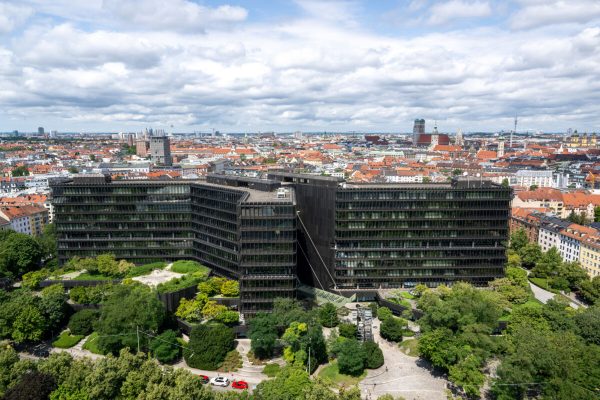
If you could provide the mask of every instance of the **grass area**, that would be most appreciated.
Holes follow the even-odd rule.
[[[408,309],[412,309],[412,307],[411,303],[407,300],[403,298],[400,298],[393,297],[385,299],[391,302],[398,304]]]
[[[90,280],[111,280],[115,279],[115,278],[98,273],[89,273],[85,272],[72,279],[75,280],[81,281]]]
[[[80,341],[85,337],[82,335],[73,335],[67,330],[62,332],[58,338],[52,343],[53,347],[62,348],[64,349],[73,347]]]
[[[279,364],[274,363],[270,363],[265,366],[262,372],[269,377],[275,377],[279,372],[281,368]]]
[[[405,329],[404,331],[403,329],[402,336],[405,337],[412,337],[416,334],[411,330],[409,329]]]
[[[405,354],[410,356],[417,357],[419,356],[418,345],[418,339],[407,339],[402,341],[399,345],[399,349]]]
[[[340,386],[353,386],[357,384],[366,377],[367,372],[365,371],[359,376],[356,377],[339,373],[338,361],[335,361],[324,367],[318,375],[326,384]]]
[[[228,352],[221,366],[216,370],[219,372],[234,372],[241,368],[243,364],[242,358],[237,350],[233,350]]]
[[[201,272],[196,272],[184,276],[172,279],[164,283],[159,284],[157,287],[158,293],[169,293],[177,291],[186,288],[199,285],[198,284],[206,279],[206,276]]]
[[[186,274],[194,272],[203,272],[207,276],[209,275],[210,269],[197,262],[188,260],[180,260],[173,263],[170,270],[173,272],[179,273]]]
[[[505,314],[499,318],[499,321],[503,321],[507,322],[511,320],[512,311],[524,307],[542,308],[542,303],[538,300],[533,297],[532,297],[524,303],[522,304],[512,305],[512,309],[509,313]]]
[[[140,276],[148,275],[154,270],[160,269],[161,270],[165,268],[167,264],[164,262],[156,262],[133,267],[127,272],[126,278],[130,278]]]
[[[95,332],[90,335],[85,343],[84,343],[82,348],[91,352],[95,354],[103,355],[103,354],[97,346],[98,344],[98,334],[99,333]]]
[[[409,293],[410,292],[404,291],[399,294],[405,299],[412,300],[416,298],[416,297]]]
[[[558,290],[554,289],[549,286],[547,278],[531,278],[530,276],[529,280],[535,285],[540,287],[553,293],[558,294],[559,292]]]

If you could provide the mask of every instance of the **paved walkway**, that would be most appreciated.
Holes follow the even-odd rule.
[[[536,299],[540,301],[545,304],[551,299],[553,299],[556,294],[546,290],[534,284],[530,280],[529,284],[532,291]],[[570,302],[570,306],[575,309],[579,309],[580,305],[571,300]]]
[[[379,321],[375,319],[373,332],[376,341],[380,346],[383,352],[385,362],[383,366],[375,370],[368,370],[367,376],[358,384],[365,399],[375,399],[384,394],[390,394],[396,396],[402,396],[408,400],[446,400],[445,390],[447,381],[441,377],[434,376],[420,358],[408,356],[400,351],[397,344],[382,339],[379,334]]]

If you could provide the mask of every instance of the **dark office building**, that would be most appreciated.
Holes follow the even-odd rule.
[[[68,182],[57,182],[52,184],[60,263],[74,256],[87,257],[111,251],[117,257],[141,263],[157,260],[195,259],[212,268],[214,273],[240,280],[242,312],[250,315],[270,308],[275,297],[294,297],[297,278],[316,287],[348,295],[360,293],[366,298],[377,289],[411,287],[421,282],[432,286],[460,281],[482,284],[503,275],[510,209],[511,189],[483,181],[456,180],[446,184],[349,184],[338,178],[270,172],[269,179],[255,179],[216,174],[208,176],[206,181],[187,181],[111,180],[101,175],[79,176]]]
[[[294,297],[296,281],[296,249],[295,202],[293,190],[281,188],[279,182],[210,175],[206,182],[128,180],[112,181],[103,175],[78,176],[71,181],[56,183],[52,186],[58,242],[59,262],[63,263],[74,256],[89,257],[110,251],[119,259],[127,259],[138,264],[159,260],[194,259],[212,268],[216,274],[240,280],[241,311],[247,315],[271,308],[274,297]]]
[[[503,275],[512,189],[480,180],[455,180],[447,184],[347,184],[335,178],[272,172],[268,177],[290,183],[295,189],[299,211],[298,230],[299,273],[303,281],[327,290],[338,290],[343,294],[367,292],[387,288],[414,287],[418,282],[433,286],[461,281],[483,284]]]

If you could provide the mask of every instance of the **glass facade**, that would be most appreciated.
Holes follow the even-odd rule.
[[[292,199],[261,202],[248,202],[251,191],[210,184],[179,182],[127,181],[108,182],[97,178],[91,181],[59,183],[52,185],[57,232],[59,259],[61,264],[74,256],[90,257],[111,251],[118,259],[126,259],[139,264],[159,260],[194,259],[210,267],[216,274],[240,280],[241,292],[241,312],[250,316],[258,311],[271,309],[275,297],[294,297],[296,281],[296,258],[295,205]]]
[[[334,268],[335,279],[338,289],[369,289],[410,287],[422,282],[432,286],[462,280],[483,284],[492,279],[502,276],[505,262],[505,243],[508,238],[508,227],[510,191],[498,187],[467,189],[455,188],[447,185],[436,188],[409,188],[405,186],[373,187],[360,188],[356,187],[337,190],[335,199]]]

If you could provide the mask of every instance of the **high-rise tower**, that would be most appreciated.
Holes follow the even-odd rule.
[[[156,165],[172,166],[172,159],[170,151],[170,142],[169,138],[165,135],[163,131],[159,131],[154,135],[150,137],[150,153],[151,159]]]
[[[423,119],[416,119],[414,120],[413,133],[413,145],[416,145],[418,142],[419,135],[425,133],[425,120]]]

